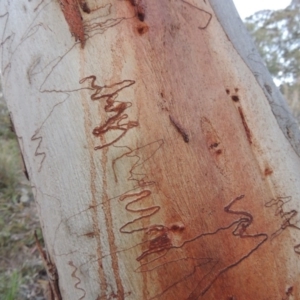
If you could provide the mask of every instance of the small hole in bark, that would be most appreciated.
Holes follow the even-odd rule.
[[[147,25],[143,24],[141,25],[139,25],[137,29],[138,33],[141,35],[145,34],[149,29],[149,27]]]
[[[266,168],[264,173],[266,177],[267,176],[268,176],[272,174],[273,172],[273,170],[269,168]]]
[[[216,148],[218,147],[219,143],[216,142],[210,145],[210,147],[211,149]]]
[[[172,225],[171,230],[174,231],[183,231],[184,230],[184,226],[181,226],[177,224],[173,224],[175,225]]]
[[[143,22],[145,18],[145,14],[142,12],[138,12],[137,15],[138,19],[142,22]]]
[[[84,12],[89,14],[91,11],[87,4],[88,3],[83,3],[82,8],[82,9]]]
[[[286,292],[286,295],[289,296],[291,296],[293,293],[293,288],[291,285],[291,288],[290,286]]]
[[[239,101],[239,97],[235,95],[234,95],[231,97],[234,102],[238,102]]]

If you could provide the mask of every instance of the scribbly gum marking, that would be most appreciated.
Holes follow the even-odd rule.
[[[179,180],[173,187],[178,194],[172,195],[171,191],[165,184],[165,180],[159,180],[160,176],[155,166],[164,165],[158,162],[172,149],[164,143],[154,142],[135,149],[124,147],[124,154],[116,158],[113,163],[115,170],[116,177],[115,181],[118,185],[122,185],[122,181],[131,181],[138,190],[130,190],[119,197],[120,204],[122,204],[127,216],[128,222],[120,226],[120,233],[126,234],[125,241],[130,241],[130,235],[139,237],[140,241],[132,250],[135,260],[141,264],[134,271],[148,277],[147,286],[152,284],[150,300],[159,295],[165,299],[172,299],[179,293],[185,297],[189,297],[189,293],[194,290],[196,294],[200,295],[210,289],[213,283],[219,276],[249,257],[254,252],[266,241],[266,234],[249,236],[245,233],[246,229],[252,225],[253,216],[244,209],[236,210],[232,208],[237,204],[237,200],[231,202],[217,213],[220,217],[226,211],[228,222],[221,221],[219,225],[206,223],[205,216],[201,217],[191,211],[182,213],[188,206],[187,199],[194,197],[201,202],[201,186],[196,186],[194,190],[192,181],[187,187],[181,186],[178,190]],[[230,247],[225,249],[220,246],[232,242],[237,246],[236,236],[240,236],[240,248],[234,250]],[[177,162],[176,156],[172,156],[172,160],[168,160],[166,165],[161,169],[163,174]],[[186,170],[183,178],[194,176],[200,171],[194,164],[194,168]],[[117,172],[121,166],[127,165],[126,161],[130,161],[131,168],[127,168],[127,174]],[[152,286],[154,278],[161,278],[159,287]],[[186,163],[190,154],[181,154],[180,159]],[[153,197],[154,201],[150,206],[146,201]],[[159,219],[155,219],[159,213],[164,212]],[[163,194],[168,194],[168,199],[164,198]],[[129,254],[129,250],[124,253],[124,257]],[[216,142],[208,144],[214,147]],[[177,239],[178,235],[185,238]],[[208,128],[205,132],[213,131]],[[167,219],[172,219],[173,224]],[[221,199],[215,199],[218,203]],[[173,214],[170,208],[174,209]],[[125,218],[119,215],[120,219]],[[213,134],[212,138],[217,138]],[[123,256],[123,252],[118,255]],[[191,289],[186,289],[187,285]]]
[[[81,13],[81,9],[85,13],[89,14],[94,11],[103,9],[108,8],[108,14],[110,14],[111,5],[107,4],[103,6],[99,6],[95,8],[91,9],[88,4],[88,0],[58,0],[63,13],[70,30],[71,34],[75,37],[75,41],[80,41],[82,49],[84,46],[86,41],[86,37],[90,31],[94,31],[98,29],[101,33],[101,29],[104,31],[109,27],[114,25],[112,19],[112,24],[104,22],[104,24],[94,22],[91,24],[85,24],[83,16]],[[100,30],[96,27],[102,27]],[[118,24],[118,20],[116,20]]]
[[[94,128],[92,132],[95,137],[99,137],[103,145],[97,146],[93,149],[99,150],[113,145],[120,140],[126,135],[127,131],[133,128],[139,126],[137,121],[126,120],[129,118],[127,113],[124,112],[130,107],[131,107],[132,103],[128,101],[122,101],[117,99],[120,92],[124,89],[128,88],[136,82],[132,80],[126,80],[106,86],[107,85],[101,86],[96,84],[96,76],[93,75],[82,79],[80,82],[82,85],[86,80],[90,81],[90,88],[95,91],[90,97],[92,101],[99,100],[104,100],[106,104],[105,103],[104,109],[108,116],[106,118],[105,122]],[[112,138],[107,138],[108,134],[112,135]]]
[[[254,92],[244,86],[250,82],[255,87],[256,81],[242,62],[231,68],[239,58],[218,23],[208,2],[197,0],[145,1],[113,1],[104,6],[102,13],[83,22],[80,10],[90,12],[85,2],[62,0],[62,6],[71,31],[83,46],[86,38],[90,39],[93,48],[80,51],[81,59],[80,74],[71,82],[57,80],[56,75],[61,75],[71,52],[57,53],[50,59],[41,57],[38,68],[34,67],[27,83],[34,89],[34,77],[43,73],[45,61],[49,62],[46,78],[39,90],[38,109],[46,102],[45,95],[51,92],[50,101],[63,94],[66,102],[83,111],[82,118],[71,109],[67,110],[55,104],[49,114],[61,112],[60,118],[49,120],[31,132],[31,159],[42,164],[38,180],[44,180],[41,189],[49,190],[61,199],[53,212],[61,213],[61,220],[55,229],[51,222],[56,216],[46,219],[48,227],[55,232],[53,251],[59,274],[62,279],[63,292],[69,299],[163,299],[263,299],[267,292],[270,299],[289,298],[298,294],[299,268],[291,275],[289,261],[285,259],[287,252],[290,260],[300,256],[299,221],[298,209],[294,207],[297,197],[280,186],[275,190],[273,185],[279,172],[276,165],[264,157],[263,168],[259,168],[254,142],[258,132],[268,128],[255,126],[251,116],[259,112],[262,96],[257,88]],[[62,138],[72,131],[72,147],[66,147],[59,153],[67,163],[63,166],[52,165],[51,160],[56,161],[58,148],[43,150],[43,145],[50,145],[57,132],[51,130],[54,123],[62,133]],[[252,111],[245,105],[254,99],[258,99]],[[52,188],[51,179],[57,182],[57,190]],[[63,123],[66,110],[69,118],[67,123]],[[46,206],[55,198],[45,198]],[[272,282],[284,282],[273,287]],[[283,173],[288,177],[289,167]],[[18,55],[27,51],[15,51]],[[3,35],[5,40],[9,33]]]
[[[73,268],[73,271],[71,275],[72,277],[76,282],[74,285],[75,289],[79,290],[82,294],[82,296],[78,299],[80,300],[84,299],[86,295],[86,291],[80,287],[81,281],[81,279],[77,276],[76,275],[76,271],[77,273],[78,269],[71,260],[70,262],[69,260],[69,266]]]
[[[161,1],[158,9],[153,1],[148,1],[145,20],[150,29],[143,39],[134,39],[135,58],[140,63],[136,65],[137,73],[144,76],[135,76],[139,125],[137,129],[140,138],[134,142],[117,144],[124,146],[124,155],[120,154],[113,163],[117,179],[116,186],[121,186],[124,181],[136,190],[128,189],[119,199],[119,208],[125,210],[118,216],[126,221],[118,225],[121,241],[135,241],[135,247],[119,255],[125,259],[126,254],[136,261],[134,271],[143,277],[148,299],[216,299],[222,297],[225,289],[237,299],[252,299],[256,293],[265,296],[265,286],[286,276],[287,270],[277,265],[277,255],[282,254],[281,241],[270,243],[270,236],[281,224],[278,217],[275,222],[265,206],[266,199],[272,199],[272,190],[265,183],[264,173],[256,162],[251,143],[254,135],[248,112],[244,107],[244,103],[251,100],[251,95],[246,94],[244,86],[252,78],[246,68],[238,71],[222,68],[228,54],[232,62],[238,60],[232,53],[226,37],[219,32],[216,20],[209,6],[201,1]],[[136,162],[145,155],[147,145],[162,138],[164,143],[161,148],[137,170]],[[277,286],[269,294],[275,297],[284,293],[284,288]],[[183,229],[173,232],[171,224],[181,224]],[[222,42],[216,41],[213,37],[217,34],[222,36]],[[138,184],[143,177],[143,183],[152,182],[147,187]],[[248,288],[249,282],[256,287],[256,292]],[[170,16],[169,11],[177,9],[178,14]],[[188,132],[189,143],[182,142]],[[213,53],[221,53],[220,58],[215,58]],[[160,103],[163,97],[165,103],[163,107]],[[187,36],[193,43],[186,43]],[[176,121],[170,122],[170,115]],[[150,85],[155,87],[155,91],[150,89]],[[148,105],[140,105],[142,100]],[[276,269],[276,272],[265,271]]]
[[[298,215],[298,211],[294,209],[290,209],[288,208],[289,204],[292,200],[292,198],[290,197],[278,197],[274,199],[272,199],[265,204],[265,207],[269,208],[273,208],[275,216],[279,216],[281,218],[282,222],[279,228],[274,231],[271,235],[271,239],[274,239],[284,232],[284,231],[288,229],[293,230],[300,231],[300,226],[299,226],[297,217]],[[295,240],[294,250],[296,254],[299,254],[299,250],[300,240],[296,241]]]

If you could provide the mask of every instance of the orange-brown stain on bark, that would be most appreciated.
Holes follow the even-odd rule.
[[[212,231],[205,228],[200,228],[198,233],[176,245],[171,237],[174,232],[184,234],[193,230],[187,221],[186,228],[175,223],[166,227],[163,217],[160,222],[150,227],[149,219],[154,217],[156,213],[163,211],[163,206],[154,202],[152,206],[143,205],[149,201],[153,182],[144,180],[136,180],[138,191],[123,194],[118,200],[123,204],[127,214],[133,217],[120,227],[119,231],[126,238],[130,234],[136,235],[144,231],[149,238],[134,246],[142,248],[142,252],[135,259],[142,264],[136,271],[141,273],[144,280],[143,295],[142,299],[150,299],[150,291],[156,286],[159,291],[152,293],[153,299],[187,299],[187,293],[191,293],[188,299],[197,299],[209,291],[218,278],[228,278],[223,275],[242,262],[247,264],[247,259],[259,249],[267,241],[267,235],[263,233],[251,233],[251,228],[256,222],[256,212],[252,215],[249,208],[242,208],[253,200],[248,196],[245,202],[241,196],[223,205],[222,213],[218,217],[226,219],[231,216],[230,222],[223,222]],[[223,157],[229,152],[226,141],[219,126],[213,122],[213,118],[201,116],[201,129],[206,142],[206,149],[214,159],[215,164],[222,173],[226,169],[227,160]],[[132,160],[135,156],[138,162],[129,170],[130,180],[134,180],[136,174],[134,170],[142,161],[143,142],[148,139],[151,134],[146,133],[144,138],[140,135],[136,146],[121,144],[129,150],[112,161],[113,167],[118,160],[127,157]],[[109,148],[114,146],[101,136],[103,128],[99,125],[94,134],[98,135],[102,146],[97,148],[105,157],[103,161],[103,171],[108,170],[107,163],[109,162],[106,157]],[[182,199],[182,204],[188,201],[195,204],[195,213],[199,213],[197,205],[200,205],[202,200],[200,196],[204,197],[205,193],[195,193],[188,191],[187,196]],[[113,226],[110,203],[103,207],[107,215],[106,223],[109,227]],[[173,125],[184,139],[185,132],[178,122],[174,120]],[[111,257],[114,261],[113,271],[118,275],[118,266],[117,261],[119,253]],[[120,126],[119,119],[109,115],[108,120]],[[140,130],[146,127],[147,118],[138,117],[142,125]],[[145,58],[144,51],[139,51],[145,61],[151,58],[151,50]],[[142,78],[136,77],[129,79],[138,81],[135,87],[140,87]],[[249,146],[245,138],[243,130],[238,131],[247,147]],[[239,109],[244,127],[248,127],[241,109]],[[114,251],[115,241],[110,238],[110,250]],[[184,147],[188,149],[193,148],[194,140]],[[231,296],[224,294],[232,300],[236,300],[239,296]],[[153,142],[158,144],[157,149],[162,149],[163,139],[161,143]],[[139,47],[143,39],[135,39]],[[109,190],[109,182],[105,182],[104,188]],[[200,175],[191,169],[197,178],[201,179]],[[115,59],[114,69],[120,68]],[[142,24],[135,17],[132,22]],[[119,110],[118,117],[123,114],[125,110]],[[150,147],[152,139],[149,139],[146,146]],[[218,186],[219,181],[215,180],[212,185]],[[147,104],[150,112],[152,102]],[[236,128],[240,127],[241,123],[237,122]],[[180,189],[185,189],[184,184],[181,184]],[[171,207],[164,203],[168,211]],[[153,156],[144,154],[147,159]],[[219,245],[223,246],[210,247],[209,245]],[[108,106],[112,97],[108,97]],[[172,160],[179,158],[175,154]],[[235,114],[237,121],[240,115]],[[175,189],[179,192],[179,188],[174,185]],[[96,88],[100,91],[104,86]],[[164,91],[161,96],[168,95]],[[207,196],[207,202],[212,200]],[[179,201],[174,199],[174,205]],[[218,204],[221,208],[221,198]],[[110,237],[114,234],[111,229]],[[241,205],[235,209],[234,205]],[[208,226],[211,219],[207,219]],[[231,251],[231,247],[238,248]],[[141,97],[140,103],[145,100]],[[109,197],[103,193],[104,198]],[[111,103],[117,105],[117,101]],[[191,114],[193,118],[193,111],[190,111]],[[199,156],[201,159],[202,149]],[[195,223],[190,225],[199,226]],[[157,33],[148,32],[153,35]],[[199,126],[199,117],[197,121]],[[167,79],[171,81],[171,77]],[[170,160],[168,156],[168,164]]]
[[[269,176],[269,175],[273,174],[273,170],[271,168],[267,167],[268,168],[265,168],[264,174],[265,176]]]
[[[201,128],[203,135],[204,135],[207,147],[214,160],[214,162],[216,166],[223,175],[225,174],[226,170],[227,161],[225,155],[226,150],[222,148],[222,143],[221,139],[218,135],[216,130],[212,125],[209,119],[205,117],[201,119]]]
[[[64,15],[66,22],[68,23],[71,34],[74,36],[76,41],[79,40],[81,44],[82,48],[84,48],[85,43],[85,39],[83,22],[78,3],[79,4],[84,12],[89,13],[90,13],[90,10],[87,4],[84,0],[80,0],[79,3],[78,0],[59,0],[61,9]]]
[[[148,32],[149,30],[148,24],[147,26],[145,23],[142,23],[137,26],[137,30],[140,35],[142,35]]]
[[[96,167],[96,163],[94,158],[93,141],[92,137],[90,133],[90,129],[92,126],[91,116],[91,112],[87,102],[86,101],[86,96],[82,89],[81,99],[82,107],[84,111],[84,126],[89,155],[89,164],[88,168],[90,169],[90,182],[91,200],[89,208],[91,209],[92,225],[93,231],[87,233],[86,236],[95,239],[97,244],[96,254],[97,260],[97,268],[99,283],[101,291],[101,297],[104,296],[108,286],[107,281],[106,275],[103,269],[102,261],[103,253],[101,242],[101,235],[97,209],[98,205],[97,198],[97,189],[96,180],[97,176]],[[84,68],[81,69],[82,73],[84,74]],[[82,51],[82,57],[84,54]]]
[[[252,143],[252,135],[249,127],[246,121],[243,111],[241,107],[238,107],[238,110],[244,127],[248,141],[251,145]]]
[[[239,97],[237,95],[233,95],[232,97],[231,95],[231,98],[234,102],[238,102],[239,101]]]

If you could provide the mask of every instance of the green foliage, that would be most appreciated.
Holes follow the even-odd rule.
[[[20,195],[20,180],[22,172],[22,165],[19,151],[18,142],[15,135],[12,130],[8,110],[3,99],[2,100],[0,96],[0,206],[3,201],[8,199],[11,201],[16,202]]]
[[[7,108],[3,101],[2,102],[0,97],[0,137],[1,141],[3,138],[4,140],[13,139],[15,138],[14,134],[11,129],[12,129],[11,127],[9,115]]]
[[[300,76],[300,5],[299,0],[294,0],[286,9],[274,11],[268,10],[260,11],[251,16],[246,19],[246,24],[247,28],[257,44],[259,52],[264,59],[271,74],[277,79],[281,81],[296,81]]]
[[[19,151],[17,141],[14,139],[10,139],[6,140],[2,140],[0,144],[0,199],[9,199],[15,203],[20,196],[19,181],[20,183],[21,164]]]
[[[10,274],[6,274],[1,276],[0,279],[0,294],[1,292],[0,299],[3,300],[15,300],[17,299],[17,295],[21,282],[21,278],[19,272],[15,270]]]

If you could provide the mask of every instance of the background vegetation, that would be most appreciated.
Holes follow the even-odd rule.
[[[40,237],[39,224],[29,184],[23,173],[17,138],[11,130],[9,114],[3,98],[0,93],[0,229],[0,300],[20,300],[27,299],[44,300],[43,292],[46,288],[46,275],[36,247],[33,235],[34,231],[38,230]],[[258,12],[246,19],[245,23],[257,44],[260,53],[270,71],[290,105],[300,124],[300,17],[300,0],[293,0],[285,10],[271,11],[267,10]]]
[[[275,11],[267,10],[260,11],[247,18],[245,22],[248,30],[254,39],[259,51],[275,81],[291,107],[296,118],[300,125],[300,0],[293,0],[289,6],[285,9]]]
[[[23,173],[21,159],[19,151],[18,141],[12,130],[8,111],[1,93],[0,95],[0,229],[0,300],[16,300],[31,299],[40,300],[44,299],[43,294],[43,287],[46,287],[46,276],[36,248],[33,234],[36,229],[40,233],[38,220],[29,183]]]

